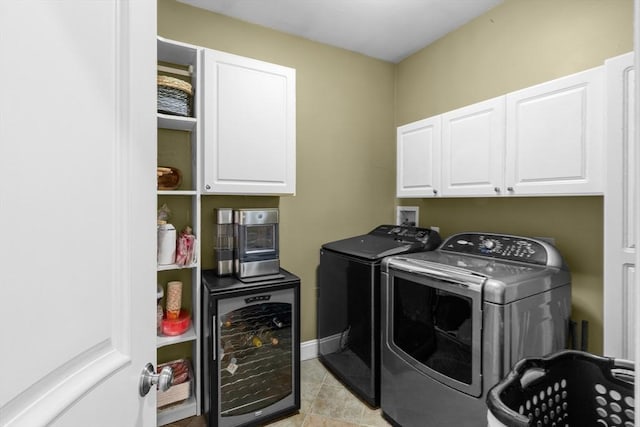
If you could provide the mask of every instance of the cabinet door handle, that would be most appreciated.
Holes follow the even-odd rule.
[[[498,194],[500,193],[500,188],[498,187],[494,187],[494,192]]]
[[[514,188],[512,187],[507,187],[507,191],[512,192],[514,192]]]
[[[437,189],[433,189],[433,194],[436,195],[438,194],[438,190]]]

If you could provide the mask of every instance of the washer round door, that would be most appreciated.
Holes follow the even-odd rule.
[[[384,313],[384,344],[391,351],[414,369],[468,395],[478,397],[482,395],[481,372],[482,297],[482,285],[484,277],[446,273],[428,268],[418,268],[413,264],[410,272],[390,266],[383,292],[382,301]]]

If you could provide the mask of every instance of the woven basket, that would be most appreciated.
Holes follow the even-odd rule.
[[[188,399],[192,395],[193,377],[193,373],[190,362],[186,359],[179,359],[167,363],[158,365],[158,373],[164,366],[171,366],[174,371],[174,382],[170,388],[166,391],[157,390],[157,407],[162,408],[174,404],[180,403]],[[187,374],[186,379],[184,374],[186,370]]]
[[[192,85],[182,80],[171,77],[159,75],[157,78],[157,104],[158,112],[183,116],[192,116],[192,102],[193,94]]]

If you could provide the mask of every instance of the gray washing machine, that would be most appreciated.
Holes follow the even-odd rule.
[[[472,232],[452,235],[435,251],[394,256],[384,259],[382,267],[382,320],[381,407],[385,418],[395,425],[405,427],[486,426],[486,394],[520,359],[533,356],[543,356],[566,348],[568,327],[571,310],[571,275],[557,249],[545,241],[525,237]]]
[[[433,230],[415,227],[391,225],[380,225],[367,234],[348,238],[324,244],[320,251],[320,264],[318,269],[317,332],[320,361],[344,384],[356,395],[372,407],[379,406],[380,386],[380,271],[382,258],[388,256],[435,249],[442,242],[439,234]]]

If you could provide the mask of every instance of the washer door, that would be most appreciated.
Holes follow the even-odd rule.
[[[410,271],[398,269],[390,265],[383,293],[383,308],[385,312],[385,345],[396,355],[417,370],[449,386],[472,396],[479,397],[482,393],[481,375],[482,287],[485,278],[475,275],[463,275],[412,266]]]

